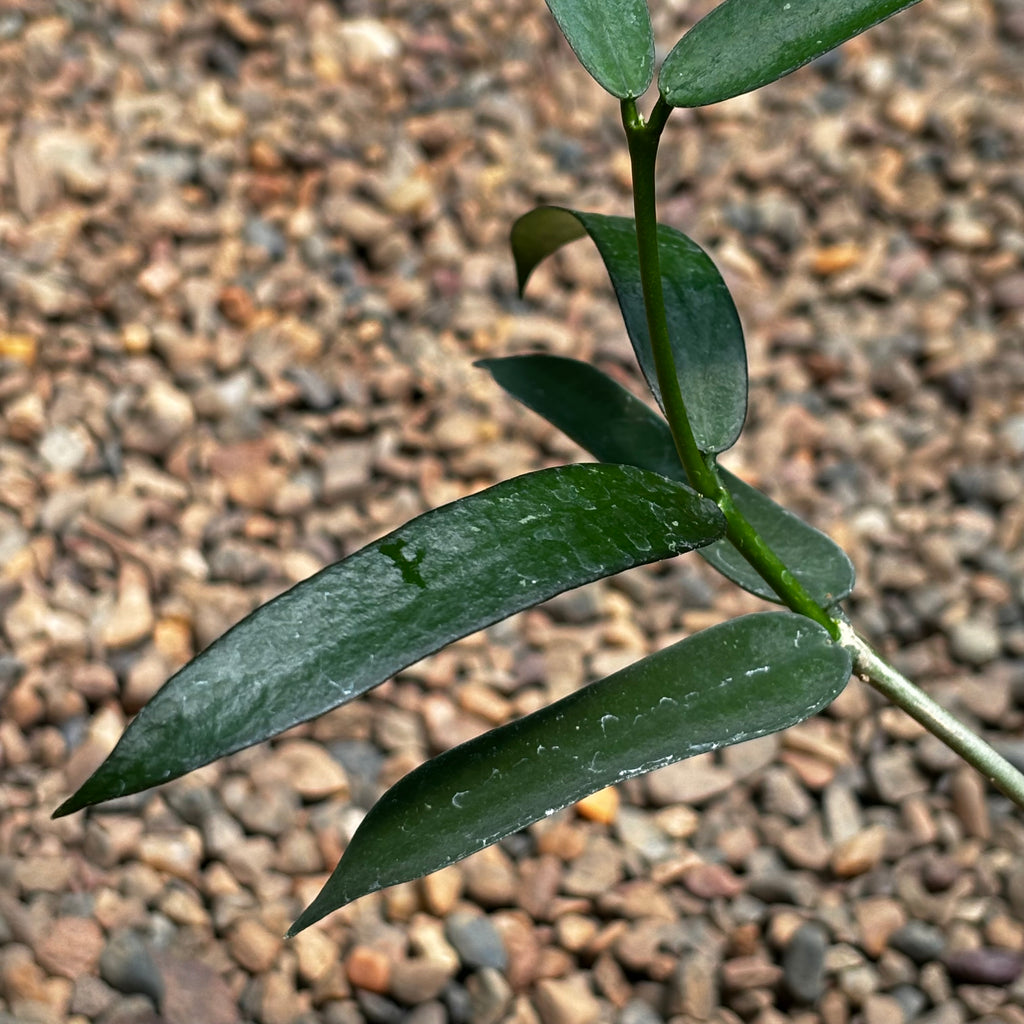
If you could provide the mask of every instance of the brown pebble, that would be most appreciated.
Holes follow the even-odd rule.
[[[346,958],[345,965],[348,979],[354,987],[382,994],[388,991],[390,980],[390,961],[386,954],[367,946],[356,946]]]
[[[838,844],[833,852],[831,863],[833,872],[840,878],[848,878],[868,872],[880,862],[884,853],[886,840],[886,828],[881,825],[873,825],[863,830],[842,843]]]
[[[739,894],[744,888],[743,882],[725,865],[710,863],[700,863],[687,870],[683,877],[683,883],[690,892],[702,899],[731,898]]]
[[[62,917],[51,923],[36,950],[38,962],[51,974],[73,979],[95,972],[104,944],[103,932],[92,919],[74,917]]]
[[[232,929],[228,937],[228,945],[232,955],[238,964],[253,974],[261,973],[273,966],[279,955],[282,945],[282,938],[268,929],[259,921],[253,918],[242,918]]]
[[[543,1024],[594,1024],[600,1017],[601,1005],[591,989],[587,976],[582,974],[575,974],[569,977],[556,979],[550,978],[541,980],[536,986],[534,1002]]]

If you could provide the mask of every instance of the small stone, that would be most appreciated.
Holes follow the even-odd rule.
[[[1019,951],[990,947],[953,951],[944,957],[944,962],[952,980],[957,983],[976,985],[1007,986],[1011,985],[1020,977],[1024,964],[1024,954]]]
[[[905,955],[919,965],[938,959],[945,948],[946,942],[941,931],[924,921],[912,920],[891,934],[888,945]]]
[[[314,927],[301,932],[291,941],[296,954],[298,974],[301,979],[308,983],[315,983],[325,976],[338,963],[338,952],[336,944],[323,932]]]
[[[601,1004],[592,991],[586,976],[582,974],[575,974],[566,978],[552,979],[542,979],[536,986],[534,1002],[543,1024],[593,1024],[600,1018],[602,1010]]]
[[[463,863],[463,874],[466,890],[472,899],[481,907],[492,908],[515,905],[519,887],[518,875],[510,858],[500,846],[490,846],[470,857]]]
[[[681,1014],[699,1020],[708,1020],[719,1002],[718,983],[718,963],[703,952],[685,953],[669,978],[666,996],[666,1008],[671,1015]]]
[[[431,874],[422,879],[420,883],[425,907],[430,913],[439,918],[445,918],[450,912],[463,892],[463,883],[462,866],[452,865]]]
[[[149,578],[146,569],[134,562],[129,561],[124,563],[119,574],[117,602],[100,631],[99,639],[106,648],[118,650],[136,645],[151,635],[155,622],[155,617],[150,599]]]
[[[198,959],[183,959],[160,952],[155,958],[166,990],[160,1007],[165,1024],[196,1024],[199,1020],[205,1024],[238,1024],[240,1018],[237,1004],[228,985],[214,968]]]
[[[493,968],[484,968],[469,977],[466,981],[466,988],[469,995],[472,1024],[498,1024],[513,1002],[513,992],[509,983],[501,972]]]
[[[652,804],[659,807],[681,804],[697,807],[734,786],[732,774],[714,763],[713,753],[695,756],[660,769],[645,776],[645,785],[648,797]]]
[[[103,932],[95,922],[87,918],[71,917],[61,917],[50,924],[36,950],[39,963],[51,974],[75,980],[96,970],[104,945]]]
[[[163,978],[147,947],[135,932],[122,928],[111,935],[100,957],[99,968],[101,978],[120,992],[127,994],[141,994],[149,997],[158,1009],[161,1005],[166,991]]]
[[[331,796],[344,797],[348,792],[348,778],[342,766],[319,744],[303,740],[294,740],[282,744],[275,750],[274,759],[283,772],[283,777],[305,801],[319,801]]]
[[[391,964],[388,955],[378,950],[364,946],[355,946],[346,958],[345,965],[348,979],[354,987],[381,994],[387,993],[390,982]]]
[[[987,801],[987,787],[983,778],[973,769],[963,766],[954,773],[951,789],[953,809],[963,824],[966,834],[979,839],[988,839],[992,833],[992,828]]]
[[[396,960],[391,967],[389,994],[399,1002],[411,1006],[437,998],[451,979],[453,972],[450,966],[440,961],[418,958]]]
[[[605,836],[595,835],[590,837],[583,852],[572,860],[562,880],[562,888],[564,892],[578,896],[596,897],[608,891],[621,881],[623,870],[621,849]]]
[[[826,953],[828,948],[828,935],[822,926],[811,921],[797,928],[785,950],[783,960],[783,979],[788,992],[799,1002],[810,1005],[815,1003],[821,996],[824,990]]]
[[[466,912],[458,912],[450,916],[445,923],[445,936],[458,953],[462,964],[471,968],[491,967],[502,971],[506,969],[508,961],[506,950],[499,935],[490,919],[485,916]]]
[[[874,825],[865,829],[836,846],[833,852],[831,863],[833,872],[840,878],[850,878],[868,872],[880,862],[884,853],[886,840],[886,828],[881,825]]]
[[[948,634],[951,653],[958,660],[976,667],[985,665],[999,657],[1002,650],[1002,641],[997,626],[990,620],[978,617],[964,619],[952,626]]]
[[[743,891],[744,884],[727,866],[713,863],[698,863],[683,874],[683,883],[689,891],[699,898],[707,900],[722,898],[731,899]]]
[[[233,957],[244,969],[254,974],[261,973],[270,969],[275,964],[282,947],[282,939],[254,918],[242,918],[234,926],[228,936],[228,946]]]
[[[199,832],[193,828],[186,828],[175,834],[156,833],[143,835],[139,842],[138,859],[143,863],[156,870],[190,882],[197,878],[203,847],[202,840]]]
[[[868,760],[868,766],[872,781],[880,797],[887,803],[898,804],[908,797],[928,790],[928,783],[914,765],[912,752],[906,745],[896,745],[873,753]]]
[[[881,897],[864,899],[855,905],[854,912],[861,932],[861,946],[868,955],[877,959],[887,947],[891,936],[906,923],[906,912],[902,904],[892,899]]]
[[[722,963],[721,978],[723,988],[728,991],[739,991],[755,988],[774,988],[782,978],[783,972],[779,966],[758,955],[735,957]]]
[[[610,824],[615,821],[619,808],[620,801],[618,791],[613,785],[592,794],[577,802],[575,808],[578,814],[583,818],[603,824]]]

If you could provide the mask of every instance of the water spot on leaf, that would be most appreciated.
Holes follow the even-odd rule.
[[[419,568],[426,554],[425,549],[417,549],[412,557],[404,553],[407,542],[403,539],[398,539],[380,544],[380,551],[387,558],[399,569],[404,582],[414,585],[421,589],[426,589],[426,584],[420,572]]]

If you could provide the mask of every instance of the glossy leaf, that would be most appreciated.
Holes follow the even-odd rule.
[[[667,423],[652,409],[594,367],[575,360],[545,355],[530,355],[480,361],[502,387],[601,461],[633,465],[684,481],[685,475],[678,459]],[[856,574],[849,558],[833,540],[720,466],[719,471],[739,508],[815,599],[827,606],[847,596],[853,589]],[[702,556],[741,587],[768,600],[778,601],[773,591],[727,540],[721,539],[701,549]]]
[[[607,91],[619,99],[635,99],[646,92],[653,78],[655,46],[650,16],[645,0],[547,0],[547,5],[577,57],[593,78]]]
[[[725,0],[684,35],[665,60],[659,75],[659,89],[666,102],[676,107],[693,107],[716,103],[761,87],[779,79],[876,24],[918,2],[914,0]]]
[[[734,444],[742,429],[747,407],[747,372],[745,346],[740,321],[728,289],[712,261],[696,243],[671,227],[659,225],[659,245],[666,312],[677,375],[697,444],[705,452],[721,452]],[[512,229],[511,241],[521,291],[536,264],[566,243],[587,234],[594,240],[609,273],[635,354],[652,393],[662,405],[645,311],[633,219],[577,212],[555,207],[540,207],[518,219]]]
[[[722,536],[725,521],[716,506],[678,483],[633,467],[576,465],[529,473],[425,514],[259,608],[170,679],[130,725],[113,752],[81,789],[58,809],[57,815],[158,784],[274,735],[348,701],[448,643],[564,591],[633,566],[672,556]]]
[[[718,471],[740,510],[816,601],[826,608],[849,595],[855,585],[855,570],[849,557],[832,539],[733,474],[720,467]],[[743,588],[767,600],[779,601],[774,592],[729,542],[720,541],[703,549],[702,553],[708,562]]]
[[[830,703],[846,685],[851,667],[851,654],[831,641],[824,629],[804,617],[786,612],[751,615],[717,626],[680,642],[528,716],[494,730],[434,758],[396,783],[367,814],[323,890],[292,927],[293,934],[358,897],[449,865],[602,788],[699,753],[788,728]]]

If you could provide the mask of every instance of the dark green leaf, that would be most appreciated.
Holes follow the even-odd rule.
[[[695,107],[722,101],[771,83],[885,19],[913,5],[919,0],[725,0],[692,28],[673,49],[664,62],[659,77],[659,88],[666,102],[676,107]]]
[[[524,718],[484,734],[425,763],[393,786],[367,814],[323,890],[291,928],[291,935],[362,895],[440,869],[606,786],[699,753],[788,728],[830,703],[842,691],[851,670],[851,654],[831,641],[823,627],[792,613],[764,613],[736,619],[680,642]]]
[[[738,315],[727,288],[713,262],[696,243],[671,227],[659,225],[659,245],[667,319],[677,374],[697,444],[705,452],[720,452],[732,446],[739,435],[746,415],[747,373],[744,339]],[[511,241],[521,290],[535,266],[556,249],[586,232],[595,242],[611,278],[634,351],[644,375],[659,404],[661,400],[645,311],[633,219],[577,212],[555,207],[540,207],[518,219],[512,229]]]
[[[833,540],[731,473],[719,467],[719,472],[740,510],[816,601],[827,607],[849,595],[855,584],[855,571],[849,557]],[[743,588],[768,600],[779,601],[774,592],[728,541],[719,541],[701,551],[709,563]]]
[[[607,91],[621,100],[637,98],[646,92],[653,78],[655,45],[650,17],[645,0],[547,0],[547,4],[564,35],[580,61],[593,78]]]
[[[675,482],[632,467],[578,465],[533,472],[427,513],[261,607],[176,674],[137,716],[103,766],[55,813],[61,815],[104,800],[145,789],[265,739],[354,698],[445,644],[566,590],[625,569],[678,554],[722,536],[725,522],[716,506]]]
[[[544,355],[528,355],[480,362],[509,393],[550,422],[602,462],[629,464],[682,480],[686,478],[675,451],[668,425],[657,413],[594,367],[579,361]],[[831,539],[721,467],[719,471],[739,508],[815,599],[827,606],[849,595],[856,579],[850,559]],[[721,539],[702,549],[700,554],[739,586],[768,600],[778,601],[773,591],[727,540]]]
[[[526,355],[479,360],[476,364],[491,373],[497,383],[518,400],[553,424],[601,462],[638,466],[680,480],[681,467],[667,424],[658,414],[605,374],[589,364],[573,359],[543,354]]]

